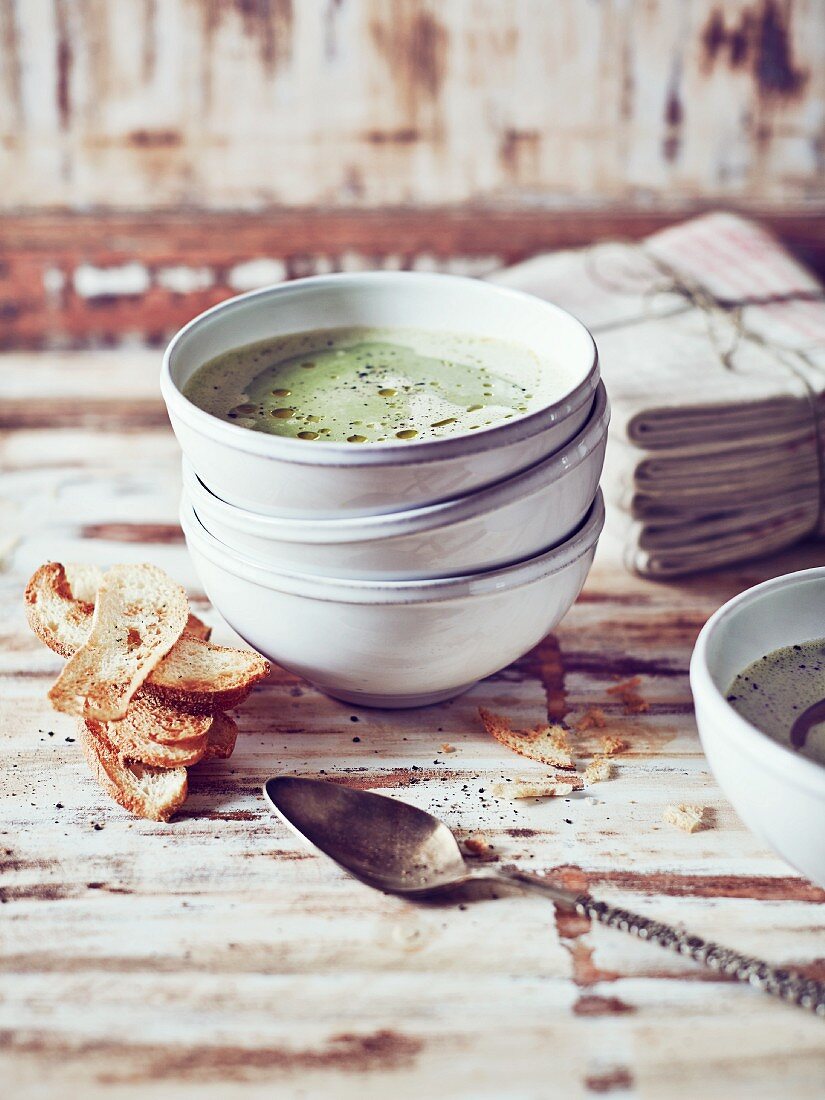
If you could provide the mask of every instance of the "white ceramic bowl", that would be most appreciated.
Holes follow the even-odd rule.
[[[173,337],[164,358],[160,385],[175,433],[187,458],[205,485],[221,499],[258,513],[314,518],[378,514],[450,499],[505,478],[538,462],[573,438],[588,416],[599,375],[597,355],[591,336],[579,322],[559,308],[531,296],[467,278],[422,273],[378,272],[324,276],[289,282],[233,298],[200,315]],[[265,338],[298,331],[351,325],[406,326],[516,340],[564,365],[570,388],[556,403],[490,427],[444,439],[358,445],[317,441],[313,443],[257,432],[220,420],[193,405],[180,391],[197,368],[222,352]]]
[[[690,676],[702,745],[717,781],[746,825],[794,867],[821,886],[825,887],[825,767],[778,743],[740,716],[726,700],[726,694],[735,676],[755,660],[773,649],[825,637],[825,567],[788,574],[751,588],[723,606],[711,617],[699,635],[691,661]]]
[[[600,383],[590,418],[575,438],[547,460],[507,480],[452,501],[383,516],[312,520],[263,516],[226,504],[208,491],[184,459],[184,492],[203,526],[229,549],[281,570],[355,580],[418,580],[480,572],[526,559],[559,544],[579,526],[595,498],[603,464],[609,416],[606,392]]]
[[[190,506],[183,509],[181,520],[190,553],[207,595],[229,624],[254,647],[274,661],[308,679],[329,694],[356,704],[397,708],[430,704],[452,697],[526,653],[557,624],[575,600],[587,575],[605,517],[601,492],[581,528],[562,546],[518,565],[473,576],[420,582],[356,582],[282,573],[255,564],[227,550],[201,526]]]

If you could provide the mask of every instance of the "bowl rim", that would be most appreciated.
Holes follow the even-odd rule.
[[[491,513],[518,500],[529,499],[574,471],[604,447],[610,418],[610,408],[603,382],[599,382],[592,410],[582,428],[571,441],[542,461],[503,480],[461,496],[416,508],[376,515],[321,518],[284,517],[261,514],[234,505],[213,493],[199,478],[189,460],[184,455],[182,463],[184,491],[193,505],[198,519],[208,528],[208,521],[214,518],[240,532],[278,542],[333,545],[364,542],[416,535],[444,526],[454,526]]]
[[[349,579],[289,572],[252,559],[227,547],[203,527],[191,503],[186,500],[182,502],[180,520],[186,539],[195,542],[198,550],[216,566],[240,578],[296,595],[333,602],[387,605],[432,603],[488,595],[519,588],[562,571],[595,549],[604,524],[605,514],[603,495],[599,489],[585,518],[574,533],[557,547],[522,561],[487,571],[444,578],[398,581]]]
[[[536,296],[479,279],[444,273],[392,271],[374,271],[313,276],[273,284],[229,298],[195,316],[174,334],[164,352],[159,385],[169,413],[190,428],[237,451],[280,462],[309,466],[352,466],[413,465],[441,460],[458,455],[474,455],[511,443],[521,442],[572,416],[593,394],[600,378],[598,352],[591,333],[579,319],[560,307]],[[423,286],[434,282],[446,291],[446,284],[497,297],[528,302],[546,310],[549,316],[578,328],[590,350],[589,363],[580,381],[556,401],[514,419],[474,431],[435,440],[416,440],[399,443],[369,443],[356,447],[345,443],[314,441],[312,447],[290,437],[269,435],[223,421],[199,408],[186,398],[173,379],[172,364],[175,354],[190,333],[218,314],[226,314],[259,299],[282,299],[344,285],[367,289],[392,283],[409,286],[413,281]]]
[[[797,785],[811,789],[825,799],[825,765],[801,755],[773,738],[746,719],[735,710],[714,682],[708,658],[708,644],[722,624],[735,617],[745,607],[762,599],[765,594],[800,583],[815,582],[825,583],[825,566],[795,571],[754,585],[725,603],[708,619],[700,632],[694,647],[690,663],[690,683],[696,707],[709,707],[715,720],[711,735],[725,738],[764,767],[774,766]],[[700,731],[702,737],[708,736],[709,731]]]

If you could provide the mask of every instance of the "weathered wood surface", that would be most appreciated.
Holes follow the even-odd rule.
[[[600,3],[563,0],[122,0],[5,0],[0,7],[0,193],[4,206],[157,208],[181,205],[257,209],[266,204],[341,204],[452,203],[507,193],[528,202],[666,204],[697,198],[792,203],[821,199],[823,99],[825,92],[825,11],[821,0],[606,0]]]
[[[0,348],[83,348],[137,340],[158,345],[185,320],[229,294],[289,277],[360,268],[423,268],[482,274],[540,251],[624,236],[637,238],[681,217],[722,205],[764,218],[803,258],[825,273],[823,158],[825,111],[825,3],[821,0],[601,0],[116,0],[1,0],[0,28]]]
[[[151,211],[93,213],[40,212],[0,216],[0,349],[98,347],[138,341],[159,346],[193,316],[231,295],[290,278],[340,271],[387,269],[433,270],[479,276],[544,251],[578,247],[604,240],[640,239],[681,218],[714,206],[700,201],[680,210],[566,209],[559,211],[528,209],[511,204],[472,204],[434,209],[272,209],[256,212]],[[802,259],[825,277],[825,218],[744,203],[740,209],[759,219]]]
[[[0,860],[0,1078],[5,1096],[451,1096],[820,1097],[825,1076],[825,1033],[822,1022],[615,932],[559,915],[537,898],[506,897],[459,906],[418,907],[376,894],[338,873],[271,819],[259,791],[265,777],[282,770],[395,793],[440,814],[462,836],[481,831],[507,859],[746,950],[825,978],[824,892],[803,880],[744,829],[708,775],[692,717],[686,665],[702,620],[726,597],[765,576],[822,560],[820,546],[676,586],[647,584],[622,572],[609,531],[583,596],[554,635],[528,656],[449,705],[407,713],[358,711],[331,701],[280,671],[238,711],[241,733],[234,758],[196,769],[186,810],[168,827],[131,819],[104,796],[87,775],[69,720],[50,711],[43,695],[61,663],[26,630],[20,599],[24,578],[42,559],[153,560],[190,585],[195,608],[229,637],[199,591],[177,529],[178,451],[156,396],[157,355],[146,352],[10,355],[0,358],[0,518],[5,566],[0,575]],[[548,713],[572,719],[590,704],[605,706],[612,729],[632,742],[613,779],[576,799],[514,805],[493,799],[490,783],[531,769],[485,736],[474,713],[479,703],[531,723]],[[702,801],[712,809],[713,828],[688,837],[661,822],[667,802]],[[627,718],[607,691],[616,676],[639,674],[650,712]]]

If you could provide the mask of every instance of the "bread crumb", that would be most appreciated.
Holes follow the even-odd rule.
[[[488,861],[494,860],[498,858],[494,853],[493,847],[487,839],[481,834],[476,834],[463,841],[463,847],[467,853],[477,858]]]
[[[492,788],[493,794],[497,797],[515,800],[536,798],[563,797],[583,788],[583,782],[580,776],[565,776],[531,777],[518,777],[512,782],[503,781],[494,784]]]
[[[479,714],[487,732],[503,745],[515,752],[549,766],[571,770],[575,768],[567,731],[560,725],[540,725],[530,730],[513,730],[508,720],[483,708],[479,708]]]
[[[584,781],[586,785],[610,779],[612,772],[612,764],[606,756],[595,756],[587,766],[584,773]]]
[[[616,684],[607,689],[607,694],[618,697],[624,707],[624,713],[629,715],[643,713],[649,711],[649,704],[638,690],[642,679],[638,675],[629,679]]]
[[[602,738],[601,744],[605,755],[610,756],[624,753],[630,747],[628,742],[621,738],[614,736],[607,736]]]
[[[454,745],[444,742],[440,747],[440,751],[447,754],[453,753],[456,751],[456,747]]]
[[[582,733],[594,728],[601,729],[605,728],[607,724],[607,719],[601,707],[589,707],[574,724],[576,731]]]
[[[693,804],[671,804],[666,807],[663,817],[666,822],[688,833],[693,833],[705,828],[705,807]]]

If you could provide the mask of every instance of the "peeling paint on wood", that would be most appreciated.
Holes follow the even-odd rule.
[[[6,209],[35,207],[161,209],[180,206],[258,209],[265,205],[442,204],[495,199],[545,206],[608,203],[638,207],[692,200],[822,205],[821,156],[825,84],[825,10],[819,0],[704,0],[554,1],[388,0],[96,0],[7,0],[0,8],[0,204]]]
[[[792,42],[792,4],[788,2],[780,3],[776,0],[762,0],[762,2],[741,11],[738,19],[729,24],[724,7],[713,11],[702,33],[702,43],[708,65],[712,67],[718,60],[725,61],[733,69],[749,66],[760,95],[790,98],[802,93],[811,72],[797,63]]]
[[[680,212],[622,212],[582,210],[561,214],[471,205],[459,208],[370,210],[269,210],[256,215],[246,213],[36,214],[0,217],[0,348],[113,346],[126,341],[158,345],[199,312],[236,293],[283,279],[341,270],[386,269],[438,270],[477,277],[541,251],[580,246],[597,240],[639,238],[671,222]],[[825,219],[749,207],[808,263],[825,274]]]
[[[437,100],[446,75],[449,45],[448,33],[433,11],[419,4],[397,4],[391,16],[387,9],[376,8],[370,27],[372,37],[387,66],[388,76],[406,110],[414,117],[417,113],[421,99]]]

